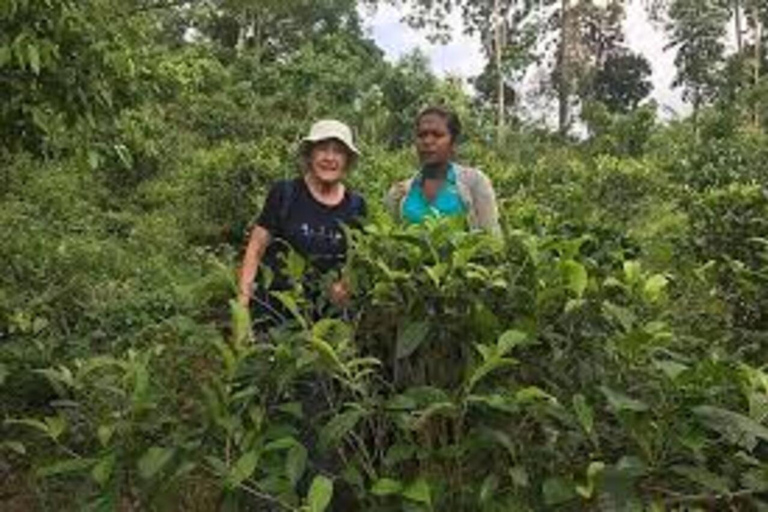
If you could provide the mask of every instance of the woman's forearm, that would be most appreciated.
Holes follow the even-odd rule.
[[[260,226],[256,226],[252,231],[245,252],[239,276],[239,299],[241,303],[246,306],[250,303],[253,285],[258,269],[260,263],[269,241],[269,232]]]

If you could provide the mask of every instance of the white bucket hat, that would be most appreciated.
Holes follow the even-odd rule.
[[[326,119],[315,122],[312,126],[308,135],[302,139],[302,150],[306,150],[307,145],[330,139],[334,139],[338,140],[345,145],[352,154],[359,157],[360,153],[354,144],[352,132],[349,126],[337,120],[330,119]]]

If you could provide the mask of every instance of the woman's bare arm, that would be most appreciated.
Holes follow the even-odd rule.
[[[270,239],[270,233],[264,227],[256,225],[252,230],[249,239],[244,255],[239,277],[239,288],[238,299],[239,303],[245,307],[249,306],[252,295],[253,283],[263,256]]]

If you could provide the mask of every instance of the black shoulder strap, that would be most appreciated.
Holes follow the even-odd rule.
[[[280,182],[280,200],[281,200],[280,204],[279,219],[281,225],[285,225],[289,216],[290,210],[295,198],[295,185],[293,180],[284,180]]]
[[[363,213],[364,204],[362,196],[354,192],[351,192],[350,197],[350,206],[354,216],[361,216]]]

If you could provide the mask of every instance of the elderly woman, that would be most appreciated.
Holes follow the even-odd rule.
[[[314,124],[300,146],[304,174],[296,179],[277,182],[270,190],[263,208],[252,229],[243,260],[239,281],[239,302],[248,308],[254,296],[254,280],[260,265],[268,266],[274,277],[271,290],[288,289],[290,285],[280,267],[281,255],[290,247],[306,259],[315,282],[310,284],[319,285],[320,277],[330,271],[338,269],[345,260],[347,244],[342,225],[356,225],[367,211],[363,198],[346,187],[342,182],[359,155],[349,126],[335,120],[321,120]],[[336,280],[326,292],[332,303],[342,305],[347,301],[349,291],[345,282]],[[266,289],[257,295],[257,312],[283,316],[284,311],[270,300]]]
[[[461,132],[461,124],[456,114],[441,107],[429,107],[421,112],[416,119],[416,149],[421,166],[416,176],[396,184],[389,191],[386,200],[388,206],[395,216],[411,223],[420,223],[431,217],[465,217],[470,229],[482,229],[496,235],[500,234],[495,192],[488,177],[479,170],[460,165],[454,161],[456,148]]]

